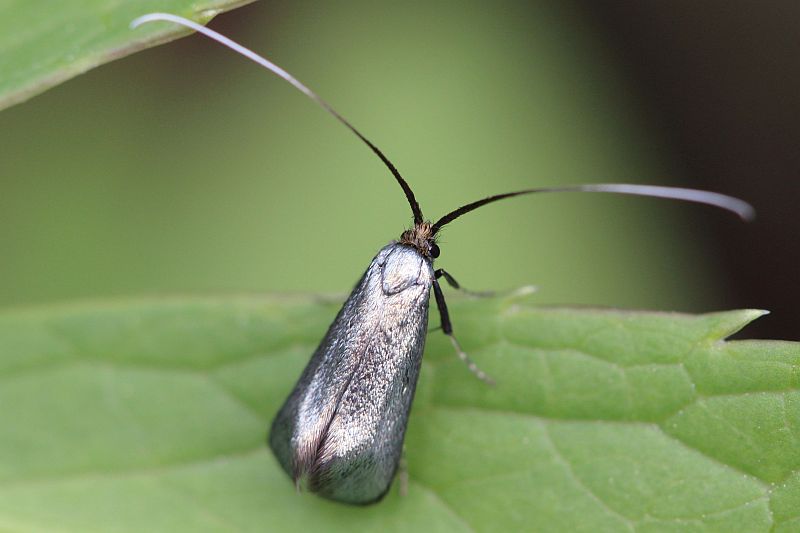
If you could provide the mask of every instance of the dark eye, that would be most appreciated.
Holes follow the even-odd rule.
[[[431,243],[430,246],[429,253],[432,258],[438,258],[440,254],[440,250],[437,244],[435,243]]]

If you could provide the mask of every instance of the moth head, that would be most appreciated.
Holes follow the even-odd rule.
[[[436,242],[436,238],[432,223],[427,222],[416,223],[413,228],[407,230],[402,233],[399,242],[414,247],[421,255],[432,260],[440,256],[440,249]]]

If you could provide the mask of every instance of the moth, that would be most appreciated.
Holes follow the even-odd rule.
[[[753,208],[741,200],[718,193],[680,188],[626,184],[596,184],[528,189],[495,195],[461,206],[433,222],[425,218],[411,188],[384,153],[332,107],[283,69],[226,37],[189,20],[170,14],[152,13],[133,20],[132,27],[151,21],[170,21],[193,29],[258,63],[294,86],[322,107],[358,137],[384,163],[402,189],[413,215],[413,225],[376,254],[336,317],[273,422],[267,439],[278,461],[299,488],[303,486],[324,497],[349,504],[368,504],[380,501],[388,491],[398,468],[409,414],[422,361],[428,325],[429,298],[432,291],[438,309],[443,333],[448,336],[457,355],[477,377],[491,384],[491,379],[470,360],[456,339],[439,279],[459,290],[459,284],[447,271],[433,266],[440,253],[437,238],[443,228],[461,216],[487,204],[516,196],[547,192],[599,192],[656,197],[702,203],[732,211],[744,219],[753,217]]]

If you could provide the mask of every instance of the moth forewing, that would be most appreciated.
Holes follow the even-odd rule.
[[[269,441],[282,466],[298,483],[304,480],[309,489],[334,500],[358,504],[371,503],[381,498],[389,488],[400,459],[407,420],[419,373],[427,329],[428,305],[434,274],[431,262],[411,246],[392,242],[377,254],[336,317],[291,394],[279,412],[272,426]]]

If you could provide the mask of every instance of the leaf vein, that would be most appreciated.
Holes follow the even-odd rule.
[[[543,433],[545,441],[551,450],[556,461],[561,464],[569,476],[576,484],[581,489],[593,500],[612,515],[623,521],[627,526],[629,531],[635,531],[636,529],[634,521],[614,509],[579,478],[568,459],[561,452],[553,440],[547,424],[543,424]]]

